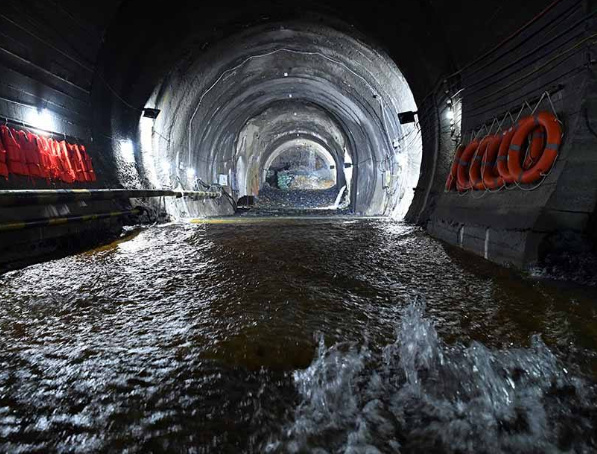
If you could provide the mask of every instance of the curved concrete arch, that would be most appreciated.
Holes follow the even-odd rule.
[[[396,66],[387,56],[353,37],[320,24],[297,23],[269,24],[251,28],[219,44],[173,73],[162,83],[148,103],[161,109],[162,114],[152,127],[161,133],[153,135],[154,148],[167,137],[168,141],[164,155],[158,158],[173,163],[173,171],[168,175],[157,175],[155,186],[172,183],[167,178],[173,176],[190,184],[195,175],[206,181],[213,181],[218,174],[234,175],[235,163],[246,125],[277,105],[284,105],[287,113],[300,104],[317,113],[317,120],[310,122],[292,121],[292,116],[280,117],[276,134],[288,133],[317,135],[317,122],[334,124],[343,143],[334,148],[338,157],[348,150],[355,165],[355,210],[367,214],[390,214],[394,206],[401,204],[407,208],[414,194],[395,199],[387,185],[387,175],[392,175],[394,186],[401,180],[411,180],[407,186],[415,188],[419,171],[397,174],[395,165],[399,160],[393,143],[407,134],[414,126],[400,126],[397,116],[398,111],[416,109],[414,99],[407,84]],[[421,159],[421,143],[418,139],[405,154],[405,158],[414,162],[409,168],[417,168]],[[241,161],[242,172],[251,167],[250,156]]]

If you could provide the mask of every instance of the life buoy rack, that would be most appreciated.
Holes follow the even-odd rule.
[[[446,190],[450,191],[455,189],[461,192],[471,190],[496,190],[510,184],[531,184],[541,180],[556,162],[562,141],[562,128],[556,116],[548,112],[542,112],[522,119],[502,133],[487,136],[480,141],[476,139],[467,145],[460,145],[457,149],[452,167],[446,183]]]

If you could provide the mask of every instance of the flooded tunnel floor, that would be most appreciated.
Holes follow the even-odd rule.
[[[129,240],[83,254],[32,266],[0,276],[0,452],[53,452],[375,453],[594,452],[597,446],[595,381],[597,377],[597,300],[594,291],[532,281],[464,253],[448,249],[417,228],[387,220],[341,218],[269,219],[156,226],[136,232]]]

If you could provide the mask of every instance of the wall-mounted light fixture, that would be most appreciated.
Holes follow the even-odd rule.
[[[417,115],[417,112],[409,111],[407,112],[403,112],[398,114],[399,121],[402,125],[406,124],[413,123],[417,120],[415,120],[415,115]]]
[[[26,117],[26,121],[35,128],[39,128],[46,131],[54,131],[56,127],[55,123],[54,118],[49,110],[44,108],[40,110],[36,109],[32,109],[27,113]]]
[[[143,116],[147,118],[153,119],[157,119],[161,111],[158,109],[148,108],[144,108],[143,111]]]

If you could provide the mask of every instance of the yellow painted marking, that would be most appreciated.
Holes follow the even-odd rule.
[[[17,223],[1,224],[0,227],[0,231],[13,230],[17,230],[24,229],[26,225],[25,222],[15,222]]]
[[[388,219],[383,217],[344,216],[281,216],[279,217],[240,217],[218,218],[209,218],[199,219],[199,218],[188,220],[192,224],[200,225],[211,224],[215,225],[222,224],[253,224],[277,222],[300,221],[330,221],[339,220],[343,221],[348,220],[365,220]]]
[[[142,230],[133,231],[133,232],[107,245],[105,245],[84,253],[86,255],[92,255],[99,252],[103,252],[115,249],[119,245],[123,243],[134,239],[140,234]]]
[[[52,226],[65,224],[68,223],[68,219],[66,218],[57,218],[53,219],[49,219],[48,225]]]

